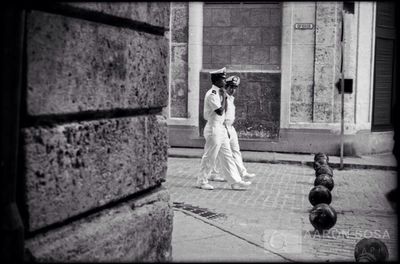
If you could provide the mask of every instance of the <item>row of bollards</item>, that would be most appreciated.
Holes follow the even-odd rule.
[[[333,171],[329,165],[329,156],[323,153],[317,153],[314,157],[314,163],[315,175],[314,186],[311,190],[309,194],[309,199],[310,203],[314,206],[310,212],[309,219],[311,223],[316,230],[320,232],[331,228],[335,225],[337,218],[337,214],[334,208],[329,205],[332,201],[332,197],[331,192],[334,187],[333,175]]]
[[[313,227],[319,232],[330,229],[336,224],[337,218],[337,214],[334,208],[330,205],[332,201],[332,196],[331,192],[334,187],[333,171],[329,164],[329,156],[324,153],[317,153],[314,157],[314,163],[315,177],[314,186],[310,191],[309,196],[309,200],[313,207],[310,212],[309,219]],[[379,262],[387,260],[389,255],[387,247],[381,240],[374,238],[365,238],[356,243],[354,254],[356,262]]]

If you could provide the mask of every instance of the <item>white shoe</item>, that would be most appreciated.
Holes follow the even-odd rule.
[[[211,175],[209,178],[210,181],[222,182],[226,182],[227,180],[222,177],[218,175]]]
[[[250,181],[239,181],[241,182],[233,183],[231,186],[232,189],[237,190],[241,190],[244,188],[242,187],[247,187],[252,184],[251,183]]]
[[[248,173],[246,172],[243,176],[243,178],[254,178],[256,175],[253,173]]]
[[[214,188],[213,186],[207,183],[203,184],[201,184],[197,186],[198,188],[206,190],[213,190]]]

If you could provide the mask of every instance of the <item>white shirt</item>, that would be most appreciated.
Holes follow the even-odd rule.
[[[215,123],[223,123],[225,119],[225,113],[221,114],[223,115],[218,115],[214,110],[219,109],[222,105],[221,106],[222,97],[219,93],[220,88],[214,85],[212,85],[211,89],[209,89],[206,93],[204,101],[204,107],[203,112],[204,120],[205,118],[208,122]]]
[[[227,125],[232,125],[235,119],[235,113],[234,96],[232,96],[228,94],[227,101],[227,109],[226,114],[225,121]]]

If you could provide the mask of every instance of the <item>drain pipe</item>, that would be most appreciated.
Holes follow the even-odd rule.
[[[19,126],[21,94],[23,43],[25,16],[24,10],[16,4],[5,4],[1,10],[0,20],[1,19],[0,29],[2,37],[1,43],[0,58],[1,67],[0,76],[0,120],[1,124],[0,135],[0,222],[0,260],[2,263],[23,262],[24,250],[24,229],[16,201],[17,183]]]
[[[342,24],[342,29],[341,36],[342,34],[341,41],[341,73],[340,82],[341,102],[341,126],[340,147],[340,167],[341,171],[344,167],[343,165],[344,147],[344,61],[345,57],[344,50],[344,31],[345,27],[344,22],[344,12],[343,8],[341,12]]]

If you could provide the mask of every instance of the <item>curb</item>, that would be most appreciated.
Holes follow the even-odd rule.
[[[256,159],[251,159],[243,158],[244,162],[252,163],[256,163],[279,164],[291,164],[304,166],[305,165],[313,168],[315,162],[311,161],[288,160],[278,160]],[[397,166],[385,165],[364,164],[348,163],[344,163],[343,165],[344,169],[365,169],[388,170],[392,170],[397,171]],[[168,154],[168,157],[177,158],[196,158],[200,159],[202,157],[197,155],[183,154]],[[331,168],[338,169],[340,168],[340,163],[330,162],[329,165]]]

